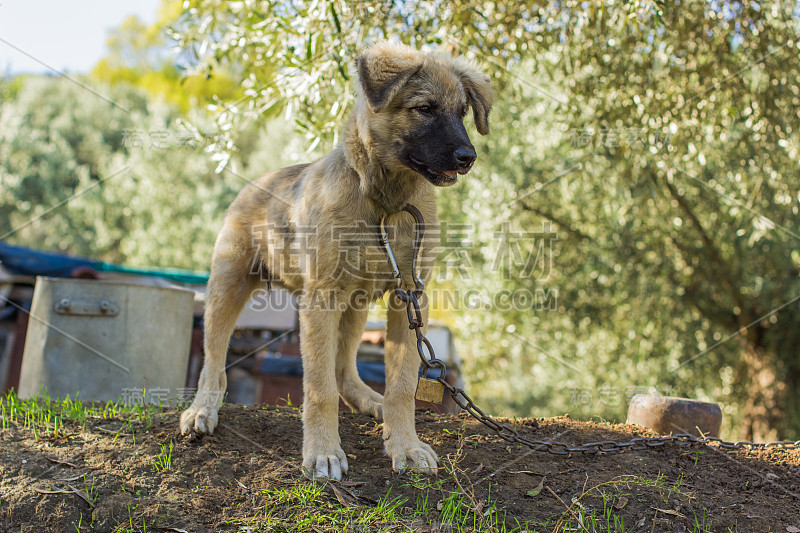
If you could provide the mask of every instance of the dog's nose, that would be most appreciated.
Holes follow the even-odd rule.
[[[463,146],[455,150],[454,154],[459,167],[459,169],[465,169],[471,167],[477,157],[475,150],[471,147]]]

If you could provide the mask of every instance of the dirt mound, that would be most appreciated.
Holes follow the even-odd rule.
[[[342,414],[340,431],[351,469],[344,483],[334,484],[305,482],[300,471],[302,432],[299,410],[291,408],[228,406],[223,407],[216,434],[194,440],[178,435],[178,413],[169,410],[122,428],[122,420],[93,420],[84,427],[66,428],[56,439],[13,424],[0,432],[0,532],[83,531],[356,531],[354,524],[372,524],[360,530],[466,531],[472,528],[542,531],[694,531],[800,532],[800,451],[779,449],[722,452],[717,448],[670,444],[659,448],[593,456],[557,456],[506,443],[466,415],[444,416],[417,412],[419,434],[438,451],[444,467],[437,478],[392,474],[390,460],[383,455],[380,421],[358,414]],[[624,440],[648,434],[639,428],[558,418],[515,421],[519,431],[530,438],[578,443],[602,440]],[[383,513],[377,522],[363,522],[378,511]],[[393,524],[380,526],[391,517]]]

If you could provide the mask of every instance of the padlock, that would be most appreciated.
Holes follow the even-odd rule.
[[[419,378],[415,396],[416,400],[432,403],[442,403],[445,388],[443,384],[436,380],[427,378],[423,376]]]

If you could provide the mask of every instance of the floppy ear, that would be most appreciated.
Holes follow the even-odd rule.
[[[419,69],[422,65],[424,56],[412,48],[404,45],[395,45],[387,43],[382,43],[368,49],[358,56],[356,63],[360,84],[370,109],[374,112],[380,111],[393,99],[406,83]]]
[[[493,99],[493,92],[490,85],[490,81],[488,77],[477,69],[475,65],[462,57],[458,57],[453,60],[454,67],[461,80],[463,86],[465,90],[468,101],[473,110],[473,114],[477,129],[480,134],[485,135],[489,134],[489,128],[488,117],[491,110]]]

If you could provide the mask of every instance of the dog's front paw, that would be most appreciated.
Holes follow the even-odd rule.
[[[329,450],[321,449],[304,452],[303,470],[306,476],[312,478],[328,478],[332,480],[341,480],[343,475],[347,473],[348,467],[347,456],[339,446]]]
[[[180,428],[182,434],[187,435],[193,432],[197,434],[212,434],[218,423],[218,402],[214,401],[215,393],[204,394],[199,392],[192,405],[183,412],[180,419]]]
[[[403,442],[397,442],[392,439],[386,440],[386,449],[388,454],[392,460],[392,465],[394,470],[400,473],[411,471],[423,474],[437,474],[438,457],[435,451],[427,444],[415,437],[414,439],[409,439]]]

